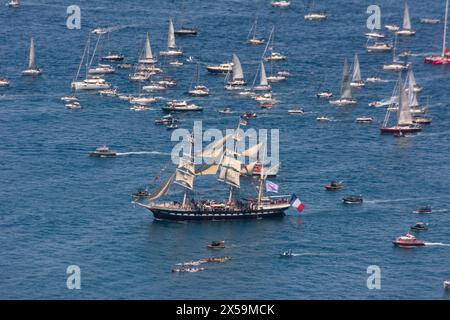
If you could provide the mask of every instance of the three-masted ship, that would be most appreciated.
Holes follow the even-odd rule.
[[[240,122],[233,134],[229,134],[220,140],[212,143],[214,147],[208,146],[202,151],[202,156],[218,159],[211,164],[205,164],[197,168],[194,163],[193,142],[192,135],[189,142],[189,152],[181,157],[177,168],[147,199],[145,203],[137,202],[132,203],[147,209],[152,212],[155,219],[160,220],[173,220],[177,221],[194,220],[199,220],[203,221],[214,220],[256,219],[282,217],[290,206],[289,195],[269,196],[265,195],[265,182],[270,170],[265,171],[262,165],[256,197],[252,199],[238,199],[237,191],[241,186],[241,176],[249,174],[243,168],[243,164],[238,158],[248,156],[257,152],[263,147],[261,143],[246,150],[241,153],[237,153],[236,144],[239,139]],[[195,188],[194,183],[195,179],[204,175],[218,175],[217,181],[227,184],[229,188],[228,200],[194,200],[192,194]],[[159,199],[168,194],[170,187],[175,184],[184,189],[182,201],[159,201]],[[229,149],[229,139],[233,139],[233,150]]]

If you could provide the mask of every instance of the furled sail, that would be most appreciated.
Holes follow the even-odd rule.
[[[233,65],[232,69],[233,75],[233,81],[238,80],[243,80],[244,78],[243,70],[239,59],[237,55],[233,53],[233,57],[232,61]]]
[[[260,86],[267,86],[268,84],[268,82],[265,69],[264,64],[265,63],[261,62],[260,79]]]
[[[352,94],[351,89],[349,75],[349,67],[347,61],[347,59],[345,59],[344,63],[342,80],[341,95],[341,99],[350,99],[352,98]]]
[[[355,54],[353,69],[352,81],[355,82],[359,82],[363,79],[361,79],[360,65],[358,55],[359,54]]]
[[[35,49],[34,40],[32,37],[30,41],[29,56],[29,69],[35,69],[37,68],[36,64]]]
[[[169,18],[169,22],[168,39],[168,48],[170,49],[174,49],[176,48],[175,37],[174,30],[174,26],[171,18]]]
[[[411,115],[410,108],[408,101],[408,98],[401,79],[400,78],[398,87],[399,89],[399,105],[397,117],[397,124],[400,125],[409,125],[413,124]]]
[[[144,57],[146,59],[153,59],[153,55],[150,43],[150,38],[148,32],[147,34],[145,46]]]
[[[175,173],[174,173],[155,190],[149,197],[149,201],[154,201],[167,194],[169,190],[169,188],[173,181],[175,177]]]
[[[407,3],[405,0],[405,5],[403,21],[403,29],[406,30],[410,30],[411,28],[411,23],[410,19],[409,8]]]

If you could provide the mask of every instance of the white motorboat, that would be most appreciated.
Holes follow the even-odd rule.
[[[91,33],[99,35],[102,35],[108,33],[109,30],[106,28],[95,28],[97,29],[93,29],[91,32]]]
[[[287,58],[287,56],[282,54],[278,52],[271,52],[271,54],[270,55],[265,57],[264,60],[267,61],[279,61],[286,60]]]
[[[150,110],[150,108],[143,105],[134,105],[130,107],[131,112],[132,111],[139,112],[143,111]]]
[[[377,76],[371,76],[366,79],[366,82],[375,83],[384,83],[389,81],[387,80],[383,80],[381,77]]]
[[[316,97],[322,99],[330,99],[333,95],[333,93],[329,91],[321,91],[316,94]]]
[[[169,88],[165,86],[157,83],[155,83],[145,86],[142,87],[142,90],[145,91],[149,92],[160,91],[168,89]]]
[[[108,54],[107,54],[100,59],[103,61],[110,61],[112,62],[123,61],[125,57],[124,56],[124,55],[118,53],[108,52]]]
[[[365,36],[369,38],[380,39],[386,38],[385,37],[385,35],[383,33],[379,32],[372,31],[370,32],[365,33]]]
[[[194,89],[189,90],[188,93],[189,95],[194,96],[208,96],[209,94],[209,90],[206,86],[202,85],[197,85],[192,88]]]
[[[20,4],[19,0],[10,0],[7,4],[8,7],[13,8],[17,8],[21,5]]]
[[[368,44],[367,43],[366,48],[367,52],[372,53],[372,52],[376,53],[387,52],[392,50],[393,48],[394,47],[390,44],[382,42],[374,42],[376,43]]]
[[[226,63],[224,64],[207,66],[207,70],[209,73],[216,74],[227,74],[232,73],[233,65],[233,63]]]
[[[320,116],[316,118],[317,121],[322,122],[329,122],[333,120],[331,117],[324,116]]]
[[[385,27],[388,31],[392,32],[395,32],[399,30],[400,28],[399,26],[392,24],[387,24],[389,25],[385,25]]]
[[[62,99],[61,100],[64,102],[70,102],[79,101],[79,99],[77,97],[73,96],[64,96],[60,98]]]
[[[326,14],[322,13],[314,12],[312,12],[305,15],[304,14],[304,19],[310,21],[322,21],[326,20],[327,16]]]
[[[93,75],[97,75],[110,74],[115,72],[115,68],[110,65],[104,64],[99,64],[95,67],[91,68],[88,70],[88,74]]]
[[[289,1],[282,0],[280,1],[272,1],[271,4],[272,7],[282,8],[286,8],[290,6],[291,2]]]
[[[289,109],[288,112],[289,114],[298,115],[302,115],[304,114],[304,110],[302,109]]]
[[[204,109],[203,108],[192,103],[189,103],[186,101],[173,100],[168,102],[167,102],[165,107],[162,108],[163,111],[169,111],[173,112],[182,111],[201,111]]]
[[[29,54],[29,58],[28,69],[22,71],[22,75],[25,76],[38,76],[42,74],[42,70],[36,66],[36,58],[34,40],[32,37],[30,40]]]
[[[172,66],[178,67],[183,66],[183,62],[181,62],[177,60],[173,61],[170,61],[168,64]]]
[[[104,79],[100,78],[88,78],[88,79],[77,81],[73,81],[71,85],[72,89],[77,91],[82,90],[98,90],[109,89],[111,85],[107,83]]]
[[[258,95],[253,98],[255,101],[262,102],[271,102],[275,101],[271,92],[267,93],[265,93],[261,95]]]
[[[146,105],[149,104],[156,102],[158,100],[154,97],[141,95],[137,97],[133,97],[129,100],[130,104]]]
[[[170,17],[169,20],[168,38],[167,45],[167,51],[163,51],[159,52],[160,56],[179,56],[183,55],[183,53],[181,49],[177,48],[175,40],[174,28],[172,19]]]
[[[8,79],[2,78],[0,80],[0,87],[6,87],[10,85],[10,81]]]
[[[108,89],[99,91],[99,94],[103,96],[113,97],[117,96],[118,92],[117,88],[111,88],[113,89]]]
[[[75,101],[65,104],[65,107],[69,109],[80,109],[81,107],[80,103],[76,101]]]
[[[356,122],[359,123],[370,123],[374,120],[373,119],[372,117],[365,116],[360,117],[356,118]]]

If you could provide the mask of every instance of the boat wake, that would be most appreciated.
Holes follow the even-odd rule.
[[[409,198],[393,199],[375,200],[365,200],[365,203],[375,204],[382,203],[401,202],[409,201],[426,200],[440,199],[445,198],[449,198],[447,197],[425,197],[423,198]]]
[[[321,253],[292,253],[292,256],[296,257],[305,256],[325,256],[329,254]]]
[[[427,246],[441,246],[450,247],[450,244],[448,244],[437,242],[436,243],[430,242],[425,242],[424,244]]]
[[[134,152],[130,152],[116,153],[117,156],[121,156],[136,155],[170,155],[170,153],[166,153],[157,151],[136,151]]]

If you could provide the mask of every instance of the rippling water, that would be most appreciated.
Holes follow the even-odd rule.
[[[184,14],[180,11],[181,1],[81,1],[82,30],[69,30],[65,27],[66,9],[73,1],[25,1],[17,11],[1,6],[0,75],[11,79],[11,87],[0,92],[0,298],[72,298],[216,299],[220,298],[303,299],[400,299],[405,298],[448,299],[442,288],[442,280],[450,278],[449,203],[449,81],[450,69],[423,65],[423,53],[439,50],[443,25],[419,25],[419,17],[443,17],[444,1],[409,1],[416,37],[399,40],[399,50],[411,49],[416,55],[412,59],[417,80],[425,89],[419,98],[424,102],[429,95],[433,124],[415,136],[402,139],[379,135],[378,127],[386,110],[367,107],[368,102],[390,96],[397,76],[381,72],[382,63],[393,58],[390,54],[369,55],[364,52],[366,8],[375,1],[316,1],[317,6],[331,14],[325,23],[305,22],[302,17],[305,11],[304,1],[293,1],[292,9],[280,10],[271,8],[268,1],[189,1]],[[69,113],[58,99],[68,93],[89,29],[100,26],[118,27],[111,35],[111,43],[132,61],[139,55],[146,32],[150,32],[155,53],[165,47],[168,15],[177,22],[183,17],[197,26],[199,37],[177,39],[186,56],[193,56],[203,64],[227,62],[234,51],[240,56],[247,78],[251,82],[263,49],[245,45],[246,36],[256,13],[259,17],[259,33],[267,38],[273,23],[276,27],[276,48],[290,58],[279,66],[294,74],[287,82],[274,85],[274,94],[282,102],[272,110],[260,111],[252,101],[224,92],[222,77],[208,76],[204,67],[200,75],[213,92],[211,97],[194,100],[204,107],[204,113],[182,115],[182,127],[190,128],[194,120],[203,120],[203,128],[233,128],[237,117],[218,117],[218,110],[228,106],[239,111],[258,111],[258,119],[249,122],[252,128],[280,128],[282,171],[274,181],[280,185],[282,192],[295,192],[305,203],[306,209],[300,217],[293,209],[281,220],[241,222],[181,223],[157,222],[143,210],[130,205],[130,194],[145,183],[155,188],[154,178],[167,163],[170,150],[169,132],[153,125],[153,120],[162,114],[158,110],[134,114],[123,101],[87,93],[80,94],[83,110]],[[355,108],[338,109],[314,97],[322,82],[337,94],[339,88],[343,58],[352,59],[355,52],[359,52],[363,78],[376,73],[392,81],[386,84],[370,85],[356,93],[359,103]],[[225,239],[228,246],[222,254],[233,257],[228,263],[211,265],[209,270],[194,274],[173,274],[169,271],[176,262],[194,260],[222,253],[207,251],[206,244],[215,239]],[[391,242],[393,238],[407,231],[410,225],[421,220],[430,223],[430,230],[419,237],[435,245],[413,250],[394,249]],[[186,63],[182,68],[166,70],[179,80],[177,88],[161,95],[167,98],[181,98],[195,73],[195,65]],[[37,79],[23,79],[19,72],[26,67],[29,36],[35,37],[38,64],[45,72]],[[402,22],[402,2],[380,0],[383,24]],[[66,267],[72,264],[80,265],[82,275],[82,290],[66,289]],[[107,77],[121,92],[136,93],[138,88],[127,81],[128,69]],[[124,155],[113,159],[91,159],[86,154],[101,144],[106,144]],[[381,290],[368,290],[366,268],[377,264],[382,270]],[[198,196],[224,195],[224,187],[214,182],[199,184]],[[361,193],[366,200],[363,206],[343,206],[340,200],[344,194]],[[331,179],[343,179],[347,188],[342,192],[326,193],[322,186]],[[425,217],[412,213],[419,205],[430,204],[436,212]],[[355,118],[362,115],[372,115],[377,121],[368,125],[355,124]],[[288,116],[287,109],[301,106],[306,110],[304,117]],[[279,259],[277,254],[290,247],[296,255],[290,259]],[[335,122],[319,123],[314,118],[325,114],[335,118]]]

